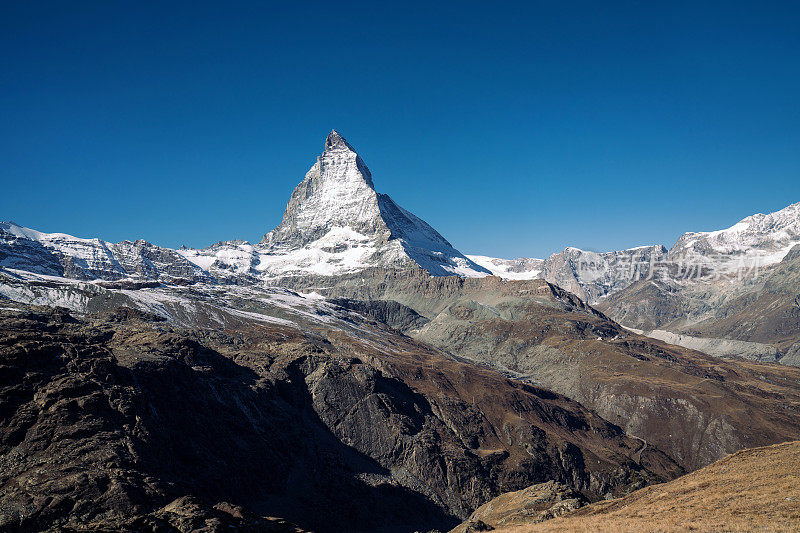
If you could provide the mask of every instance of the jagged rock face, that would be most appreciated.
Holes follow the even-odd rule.
[[[637,280],[648,276],[655,264],[663,261],[667,252],[663,246],[657,245],[634,248],[626,250],[601,253],[585,251],[575,248],[567,248],[559,254],[554,254],[544,261],[542,276],[546,280],[574,293],[587,302],[594,303],[607,295],[625,287]]]
[[[62,530],[98,524],[112,530],[156,531],[159,523],[203,524],[242,505],[260,515],[284,517],[316,531],[409,531],[451,527],[482,503],[502,492],[553,479],[594,498],[676,476],[681,470],[663,454],[651,448],[642,452],[640,443],[576,403],[551,392],[507,380],[496,373],[454,361],[387,329],[375,326],[376,341],[349,337],[341,331],[306,333],[284,323],[244,322],[225,331],[185,330],[131,309],[77,320],[63,311],[29,309],[0,312],[0,529]],[[209,503],[215,508],[197,509],[186,497]],[[361,322],[362,335],[372,327]]]

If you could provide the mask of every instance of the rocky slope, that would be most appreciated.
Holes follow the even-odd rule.
[[[589,505],[551,521],[539,523],[535,520],[525,520],[526,508],[538,505],[536,491],[529,497],[516,497],[503,516],[488,515],[489,522],[472,531],[529,532],[595,531],[600,532],[682,531],[751,531],[794,532],[800,527],[800,488],[800,471],[796,468],[800,460],[800,441],[740,451],[702,469],[667,483],[641,489],[623,498]],[[514,496],[510,495],[494,499],[501,505]],[[503,522],[504,515],[511,519]],[[468,522],[462,528],[471,527]]]
[[[615,323],[568,292],[541,280],[518,281],[489,278],[431,278],[423,273],[374,271],[338,280],[317,278],[290,280],[296,287],[304,281],[325,295],[368,302],[395,301],[409,309],[409,316],[422,315],[428,322],[409,326],[405,333],[466,360],[485,365],[571,397],[639,437],[661,448],[688,469],[700,467],[739,449],[800,438],[800,370],[738,361],[726,361],[634,334]]]
[[[601,302],[599,308],[626,326],[643,331],[647,335],[723,357],[745,357],[751,359],[800,366],[800,245],[785,256],[781,262],[765,269],[759,276],[735,282],[725,279],[684,288],[668,282],[647,282],[635,284]]]
[[[90,292],[89,300],[112,307],[113,295],[151,309],[153,314],[124,307],[82,317],[59,310],[12,304],[0,313],[0,529],[34,531],[78,528],[155,530],[158,523],[268,524],[288,528],[288,523],[258,517],[279,516],[316,531],[408,531],[450,527],[482,503],[499,493],[554,479],[593,499],[676,476],[681,468],[652,447],[640,452],[640,442],[576,403],[552,392],[515,382],[489,370],[457,362],[378,323],[318,299],[280,291],[261,294],[247,288],[223,296],[204,287],[106,288],[74,283],[59,287],[51,278],[49,290]]]

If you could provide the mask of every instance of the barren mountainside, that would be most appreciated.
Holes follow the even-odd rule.
[[[196,499],[201,505],[196,520],[213,519],[214,509],[243,506],[256,516],[279,516],[316,531],[406,531],[426,527],[448,527],[491,496],[554,478],[593,499],[673,477],[681,471],[667,456],[624,434],[622,430],[566,398],[445,357],[430,348],[341,311],[340,316],[363,330],[360,336],[324,320],[314,332],[258,315],[224,329],[184,329],[160,317],[125,308],[79,319],[63,311],[26,308],[0,311],[0,396],[4,399],[0,420],[0,514],[4,530],[55,530],[89,524],[99,528],[124,529],[159,520],[163,508],[179,498]]]

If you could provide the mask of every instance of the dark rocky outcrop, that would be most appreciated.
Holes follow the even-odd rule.
[[[560,516],[580,508],[588,503],[585,497],[580,493],[562,484],[550,482],[534,485],[518,491],[503,494],[484,504],[473,513],[468,520],[453,529],[449,533],[468,533],[482,531],[492,531],[498,528],[507,528],[515,526],[535,524]]]
[[[367,301],[342,298],[340,299],[332,298],[327,301],[356,312],[388,325],[399,331],[404,331],[421,327],[427,323],[428,319],[419,314],[411,308],[395,301],[387,300],[379,300]]]

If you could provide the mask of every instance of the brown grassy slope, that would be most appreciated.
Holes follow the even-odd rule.
[[[495,529],[499,532],[624,531],[760,531],[788,532],[800,530],[800,440],[776,445],[740,451],[697,471],[667,483],[651,486],[638,490],[623,498],[593,504],[561,517],[540,524]]]

